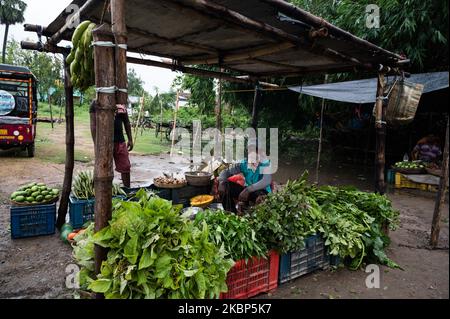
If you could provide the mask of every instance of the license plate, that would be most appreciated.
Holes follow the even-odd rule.
[[[7,135],[8,134],[7,131],[8,133],[7,129],[0,129],[0,135]]]

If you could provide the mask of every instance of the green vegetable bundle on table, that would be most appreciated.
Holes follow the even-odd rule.
[[[424,169],[425,167],[425,165],[420,161],[400,161],[402,162],[397,162],[394,166],[395,168],[410,169]]]
[[[341,188],[328,186],[319,188],[306,185],[307,173],[298,180],[288,182],[285,188],[277,193],[270,194],[264,202],[254,208],[251,219],[254,225],[255,231],[265,239],[268,247],[276,249],[283,253],[299,250],[304,247],[304,238],[313,234],[320,233],[323,237],[331,255],[337,255],[349,261],[350,267],[356,269],[365,261],[374,261],[393,267],[400,267],[386,256],[384,249],[389,243],[389,239],[382,230],[383,225],[388,224],[394,230],[398,223],[398,212],[393,209],[389,200],[384,196],[359,191],[353,188]]]
[[[54,201],[58,198],[59,194],[59,190],[54,188],[50,188],[43,183],[36,183],[34,182],[27,185],[20,187],[18,190],[11,194],[10,198],[13,202],[25,204],[43,204]]]
[[[234,262],[226,256],[225,249],[214,244],[210,238],[210,231],[205,221],[197,225],[180,215],[181,207],[175,206],[170,202],[155,196],[149,197],[143,189],[136,194],[138,202],[119,201],[115,206],[109,226],[94,234],[93,225],[89,226],[85,232],[75,237],[74,256],[81,268],[78,274],[81,288],[104,294],[106,298],[218,298],[221,292],[227,292],[226,277]],[[108,249],[107,260],[101,265],[101,274],[94,276],[94,243]]]
[[[92,40],[93,42],[93,37],[92,32],[96,25],[88,21],[83,21],[75,30],[72,37],[72,44],[73,46],[71,52],[68,56],[66,61],[70,66],[71,79],[74,87],[84,91],[95,84],[94,62]]]
[[[92,171],[84,171],[86,172],[81,172],[74,178],[73,183],[72,190],[73,196],[80,200],[90,199],[95,197],[94,180],[94,176]],[[113,183],[112,190],[112,196],[125,195],[127,194],[121,189],[119,185]]]

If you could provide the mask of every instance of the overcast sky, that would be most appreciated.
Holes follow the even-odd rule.
[[[25,23],[36,24],[46,26],[52,22],[71,2],[71,0],[24,0],[27,4],[27,8],[25,14]],[[136,65],[129,65],[129,68],[134,68],[139,76],[145,81],[145,89],[154,95],[155,91],[154,88],[157,87],[161,93],[169,90],[173,80],[177,74],[177,73],[165,69]],[[36,34],[23,31],[23,25],[16,25],[10,27],[9,35],[8,39],[14,38],[15,40],[20,41],[28,39],[37,40]],[[2,48],[5,27],[0,24],[0,48]]]

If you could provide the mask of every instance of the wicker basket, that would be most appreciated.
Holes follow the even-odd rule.
[[[188,184],[194,186],[206,186],[210,185],[211,181],[212,175],[211,173],[203,172],[186,172],[185,174],[185,178]]]

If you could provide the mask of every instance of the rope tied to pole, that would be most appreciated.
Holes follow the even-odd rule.
[[[125,93],[128,93],[128,90],[123,88],[119,88],[115,86],[110,86],[112,87],[103,87],[95,88],[95,90],[97,93],[110,94],[114,94],[118,91]]]

